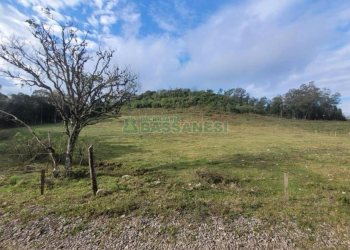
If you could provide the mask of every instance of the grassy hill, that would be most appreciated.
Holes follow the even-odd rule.
[[[93,218],[103,215],[114,218],[122,216],[145,216],[160,215],[168,217],[178,213],[201,220],[213,215],[224,218],[252,217],[273,223],[284,221],[293,221],[301,228],[313,231],[325,223],[342,235],[348,229],[350,218],[350,127],[348,122],[287,120],[255,115],[237,115],[215,114],[198,110],[182,111],[150,110],[125,112],[123,117],[106,121],[87,128],[83,131],[79,147],[83,148],[87,145],[94,144],[96,153],[98,182],[99,188],[104,190],[104,196],[92,197],[87,167],[83,156],[82,166],[76,166],[74,175],[69,179],[54,179],[49,175],[49,187],[43,197],[39,195],[39,174],[35,172],[25,173],[22,163],[15,162],[20,158],[9,155],[9,151],[18,138],[27,134],[23,129],[0,130],[0,148],[2,152],[0,164],[0,211],[7,219],[20,218],[24,220],[31,220],[44,215],[58,215],[70,218],[76,217]],[[196,133],[122,133],[124,117],[147,115],[178,116],[184,121],[219,121],[228,123],[228,132]],[[53,140],[57,145],[62,139],[62,129],[59,125],[37,126],[36,130],[45,135],[49,130],[53,135]],[[283,176],[284,172],[289,172],[289,201],[284,201],[283,190]],[[45,157],[38,160],[37,168],[45,167],[49,168]]]

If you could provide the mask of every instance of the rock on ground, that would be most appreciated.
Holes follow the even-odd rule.
[[[349,234],[340,239],[334,231],[325,225],[320,227],[318,231],[313,233],[299,229],[294,223],[281,223],[277,225],[270,225],[257,219],[240,217],[234,220],[225,220],[215,217],[210,218],[207,222],[195,222],[189,218],[178,215],[171,219],[162,219],[158,217],[133,217],[123,216],[117,219],[102,217],[86,222],[79,218],[70,220],[60,217],[49,216],[31,221],[24,224],[15,221],[5,222],[0,220],[0,249],[209,249],[293,249],[297,248],[318,249],[330,248],[349,249],[350,245]]]

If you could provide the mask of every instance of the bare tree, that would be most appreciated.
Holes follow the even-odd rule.
[[[53,104],[63,119],[67,140],[65,166],[66,171],[71,170],[74,149],[81,130],[86,126],[108,117],[112,114],[118,114],[122,105],[136,92],[136,83],[137,77],[127,69],[121,70],[117,67],[110,67],[114,51],[98,49],[95,55],[88,48],[88,32],[83,33],[69,24],[63,24],[50,18],[46,21],[31,19],[26,21],[29,25],[29,30],[38,44],[31,44],[27,41],[19,38],[14,38],[0,44],[0,58],[12,66],[0,69],[2,74],[25,85],[34,86],[47,91]]]

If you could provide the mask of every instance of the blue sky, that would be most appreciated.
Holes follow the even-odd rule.
[[[212,89],[242,87],[255,96],[260,97],[264,96],[271,97],[310,81],[315,81],[316,85],[340,92],[343,97],[341,106],[346,114],[350,114],[350,1],[302,0],[256,0],[240,1],[224,0],[220,1],[210,0],[189,1],[185,0],[129,0],[116,0],[112,1],[98,0],[91,1],[73,0],[2,0],[0,4],[0,36],[16,35],[24,37],[28,36],[23,21],[30,16],[40,16],[42,7],[49,7],[54,10],[55,18],[62,20],[69,20],[79,24],[81,29],[85,28],[92,31],[91,49],[101,46],[116,49],[116,55],[113,62],[121,66],[127,66],[138,74],[142,90],[183,87],[197,89]],[[33,89],[21,88],[1,78],[2,92],[13,93],[20,91],[29,92]]]

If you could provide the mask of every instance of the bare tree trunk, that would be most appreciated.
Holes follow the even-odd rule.
[[[65,163],[65,169],[68,174],[72,169],[73,159],[73,155],[76,143],[77,140],[80,132],[79,130],[73,130],[70,135],[67,142],[66,154]]]

